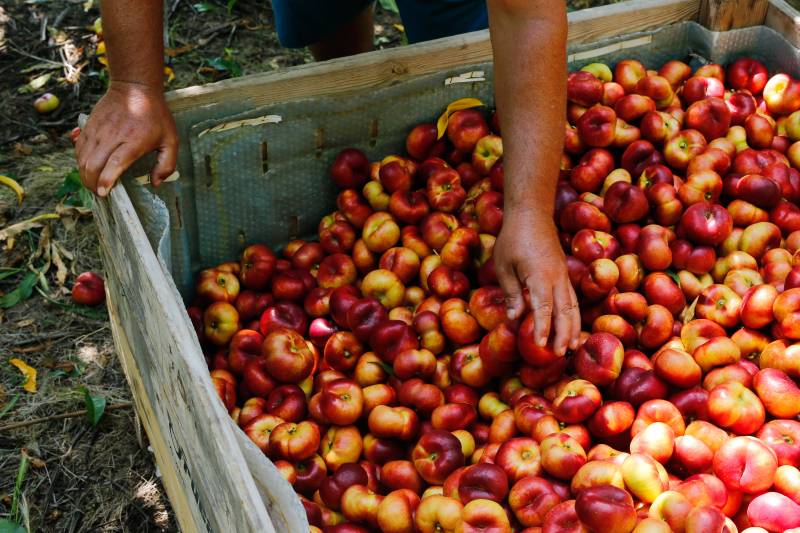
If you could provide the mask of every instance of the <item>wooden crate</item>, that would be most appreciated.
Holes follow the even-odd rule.
[[[180,296],[166,266],[155,255],[125,187],[115,187],[107,199],[95,201],[95,210],[107,275],[108,308],[116,347],[135,400],[136,410],[146,430],[179,525],[183,531],[257,532],[307,531],[305,516],[299,501],[268,460],[233,423],[217,399],[202,354]],[[368,90],[444,69],[491,61],[491,49],[488,32],[484,31],[321,63],[305,65],[273,73],[255,75],[172,92],[167,96],[182,132],[193,124],[181,123],[181,111],[239,101],[255,107],[316,95],[329,95]],[[800,46],[799,13],[782,0],[646,0],[630,1],[569,14],[569,43],[583,43],[684,21],[696,21],[715,31],[765,24],[780,33],[796,46]]]

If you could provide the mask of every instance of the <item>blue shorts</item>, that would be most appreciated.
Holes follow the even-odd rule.
[[[318,42],[352,19],[366,8],[372,4],[374,0],[272,0],[278,36],[282,45],[291,48],[299,48]],[[485,0],[396,0],[409,43],[439,38],[488,28],[488,15]]]

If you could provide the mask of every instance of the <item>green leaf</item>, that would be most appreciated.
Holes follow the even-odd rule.
[[[20,496],[22,493],[22,488],[30,462],[27,454],[22,453],[15,483],[10,512],[12,518],[18,518],[18,509]]]
[[[37,273],[29,272],[22,281],[18,287],[0,298],[0,308],[9,308],[30,297],[38,280]]]
[[[93,201],[92,193],[81,182],[79,173],[77,169],[72,169],[65,177],[57,192],[58,198],[66,198],[65,204],[78,207],[84,207],[91,208]]]
[[[0,280],[10,277],[14,275],[23,271],[23,269],[19,268],[8,268],[2,267],[4,268],[0,268]]]
[[[216,9],[216,6],[207,2],[202,2],[200,3],[193,4],[193,8],[199,13],[203,13],[213,11]]]
[[[394,370],[392,366],[382,361],[372,361],[369,363],[374,364],[380,366],[388,375],[393,376],[395,375]]]
[[[232,59],[227,59],[220,57],[216,57],[208,61],[209,66],[220,72],[227,72],[233,77],[238,77],[242,75],[241,65],[236,61]]]
[[[56,193],[58,197],[63,197],[71,193],[78,191],[82,186],[79,173],[77,169],[74,169],[64,176],[64,180]]]
[[[233,13],[232,12],[237,2],[237,0],[228,0],[227,5],[227,10],[229,15]]]
[[[29,83],[18,88],[18,92],[22,93],[26,93],[35,92],[43,88],[51,78],[52,74],[53,73],[47,72],[36,77],[29,82]]]
[[[106,399],[101,396],[93,396],[86,387],[82,387],[81,389],[84,395],[84,398],[87,411],[87,417],[92,425],[96,426],[102,417],[106,406]]]
[[[670,276],[677,285],[680,286],[680,279],[678,275],[678,274],[671,270],[668,270],[664,272]]]
[[[399,10],[396,4],[396,0],[379,0],[380,7],[385,10],[394,13],[399,13]]]
[[[20,525],[8,519],[0,519],[0,533],[26,533],[26,530]]]
[[[11,411],[19,399],[22,393],[17,393],[10,401],[6,403],[0,411],[0,419],[2,419],[7,413]]]

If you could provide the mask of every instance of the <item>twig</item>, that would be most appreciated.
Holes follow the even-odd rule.
[[[229,34],[228,38],[226,42],[226,47],[231,47],[231,44],[235,33],[238,27],[238,24],[234,23]]]
[[[42,62],[63,67],[62,63],[39,57],[28,53],[13,46],[9,43],[7,47],[16,53],[36,60]]]
[[[72,7],[68,5],[68,6],[63,9],[57,16],[51,26],[57,29],[63,21],[70,9]]]
[[[79,410],[43,417],[28,420],[9,424],[0,427],[0,432],[3,432],[30,426],[45,422],[85,416],[87,414],[87,410]],[[133,406],[133,402],[121,402],[116,404],[112,404],[105,407],[105,411],[115,410],[129,408]]]
[[[171,18],[178,6],[181,0],[174,0],[169,10],[167,17],[167,21],[165,21],[165,25],[167,25],[168,20],[171,19]]]

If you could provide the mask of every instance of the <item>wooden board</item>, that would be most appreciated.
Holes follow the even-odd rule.
[[[775,30],[783,36],[796,47],[800,47],[800,12],[783,0],[770,0],[765,19],[765,25]]]
[[[379,51],[318,63],[309,64],[271,73],[260,74],[177,90],[168,94],[169,105],[174,112],[232,101],[246,101],[254,107],[305,97],[338,94],[391,84],[416,76],[440,71],[444,69],[490,61],[492,54],[488,31],[479,31],[411,46]],[[700,0],[632,0],[616,4],[569,13],[569,43],[582,43],[616,35],[643,30],[685,20],[696,20],[700,9]]]
[[[195,335],[173,283],[168,282],[163,266],[156,258],[124,188],[115,187],[107,200],[96,199],[94,209],[107,276],[107,287],[115,339],[139,414],[150,437],[169,498],[176,510],[176,516],[183,531],[253,531],[271,533],[275,531],[231,427],[230,419],[215,393]]]
[[[769,4],[768,0],[703,0],[700,13],[699,22],[713,31],[722,31],[739,28],[761,25],[764,21],[767,9]]]

